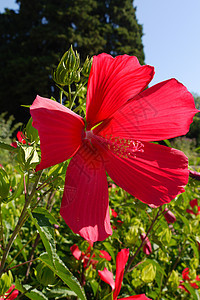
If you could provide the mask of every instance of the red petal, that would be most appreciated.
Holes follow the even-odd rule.
[[[119,56],[115,58],[107,54],[101,54],[97,56],[94,56],[88,84],[87,97],[86,120],[87,118],[87,129],[91,129],[96,124],[106,119],[131,98],[141,92],[148,84],[152,80],[154,73],[154,68],[149,66],[141,66],[136,57],[132,57],[127,55]]]
[[[115,283],[114,281],[112,272],[111,272],[105,267],[103,271],[98,270],[98,273],[101,279],[102,280],[107,283],[111,286],[111,287],[113,291],[115,287]]]
[[[100,250],[101,255],[100,253],[99,257],[104,258],[108,261],[112,260],[111,259],[111,257],[108,252],[104,251],[105,250]]]
[[[193,120],[193,116],[199,111],[195,107],[193,96],[183,85],[174,79],[171,79],[160,83],[146,90],[127,103],[115,113],[111,119],[104,122],[94,130],[103,136],[111,135],[126,139],[131,138],[142,141],[156,141],[175,137],[186,134],[189,130],[189,127]]]
[[[169,210],[167,209],[169,208],[165,208],[164,211],[164,217],[169,224],[172,223],[174,223],[176,220],[176,218],[174,214]]]
[[[122,282],[123,280],[124,269],[128,259],[129,253],[129,249],[123,249],[117,254],[116,261],[116,272],[115,285],[115,289],[113,294],[113,298],[116,299],[120,291]]]
[[[103,240],[113,233],[110,224],[108,197],[108,190],[106,173],[102,161],[102,159],[95,148],[91,146],[91,144],[85,142],[70,162],[67,170],[63,197],[60,211],[61,215],[69,227],[76,233],[78,233],[86,239],[86,240],[94,242],[98,240]]]
[[[145,294],[140,294],[142,295],[136,295],[128,297],[122,298],[117,299],[120,300],[125,300],[129,299],[144,300],[152,300],[149,298],[147,298]]]
[[[188,209],[186,209],[186,212],[190,214],[196,215],[192,210]]]
[[[73,156],[79,147],[82,141],[81,137],[84,127],[84,123],[82,118],[71,111],[64,106],[60,104],[55,101],[37,96],[30,109],[31,114],[33,118],[33,126],[38,130],[40,138],[41,154],[41,163],[37,166],[36,171],[49,167],[62,162],[68,159]]]
[[[190,205],[193,209],[195,207],[193,206],[198,206],[198,204],[197,199],[194,199],[190,201]]]
[[[122,188],[140,200],[148,204],[153,204],[157,206],[162,205],[169,202],[179,194],[184,192],[184,186],[187,184],[189,175],[188,166],[188,159],[181,151],[156,144],[145,142],[143,142],[144,146],[144,152],[135,152],[136,156],[131,156],[127,158],[120,157],[114,154],[110,151],[104,151],[105,167],[110,177]]]
[[[146,255],[150,255],[152,253],[152,249],[150,241],[148,237],[145,238],[145,237],[146,235],[147,234],[143,233],[141,235],[141,240],[143,241],[145,239],[145,241],[143,248],[143,251]]]
[[[78,260],[79,260],[82,254],[82,252],[81,252],[76,244],[74,244],[74,245],[70,247],[70,250],[75,258]]]
[[[190,279],[188,275],[189,275],[189,268],[185,268],[182,272],[182,276],[184,280],[188,280],[189,282]]]

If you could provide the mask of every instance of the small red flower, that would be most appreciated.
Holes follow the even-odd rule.
[[[193,97],[182,84],[174,79],[167,80],[145,90],[154,75],[154,68],[148,65],[141,66],[137,58],[126,55],[118,56],[114,58],[106,53],[94,56],[88,83],[86,105],[86,124],[80,116],[55,101],[37,96],[30,109],[33,120],[33,126],[39,131],[41,151],[41,163],[36,167],[36,171],[44,169],[67,160],[72,157],[67,169],[64,192],[60,212],[62,217],[71,229],[85,238],[92,241],[103,240],[112,234],[109,212],[107,177],[106,171],[114,182],[129,193],[145,203],[159,206],[169,202],[179,194],[183,192],[189,176],[187,157],[181,151],[150,142],[167,139],[186,134],[194,116],[198,111],[195,107]]]
[[[184,283],[186,280],[190,285],[190,286],[194,288],[195,289],[199,289],[199,286],[194,282],[196,281],[200,281],[200,277],[197,275],[195,279],[195,281],[191,281],[190,277],[189,276],[189,268],[185,268],[182,272],[182,276],[183,280],[180,281],[180,285],[178,287],[185,290],[186,292],[190,294],[190,293],[182,283]]]
[[[147,255],[150,255],[152,253],[152,249],[151,244],[148,237],[145,238],[146,234],[144,233],[141,234],[141,239],[142,241],[145,240],[143,248],[143,252]]]
[[[70,249],[74,257],[78,260],[82,260],[83,262],[83,267],[86,268],[88,267],[88,262],[93,265],[94,268],[97,265],[98,261],[99,260],[92,259],[96,257],[96,256],[94,253],[91,257],[91,246],[89,246],[86,251],[87,252],[81,252],[76,244],[74,244],[74,245],[70,247]],[[112,260],[111,259],[111,256],[106,251],[102,250],[100,250],[99,258],[100,257],[106,259],[108,261]]]
[[[200,213],[200,206],[198,206],[198,202],[197,199],[194,199],[190,201],[190,205],[192,209],[193,210],[189,209],[186,209],[186,212],[190,214],[197,215],[199,215]]]
[[[176,220],[176,218],[174,214],[169,210],[167,209],[169,208],[165,208],[163,213],[164,215],[164,217],[169,224],[172,223],[174,223]]]
[[[1,297],[0,300],[9,299],[7,300],[12,300],[16,298],[17,298],[17,297],[19,293],[19,291],[15,289],[15,285],[11,285],[10,289],[7,291],[5,295],[4,294],[2,299]],[[12,293],[10,292],[13,291]]]
[[[117,212],[113,209],[111,207],[112,215],[115,219],[118,215]]]
[[[117,254],[116,261],[116,273],[115,282],[113,278],[113,273],[111,272],[106,268],[105,267],[103,271],[98,271],[98,273],[101,279],[102,280],[110,285],[113,291],[113,300],[117,300],[117,296],[118,296],[120,292],[123,279],[124,271],[126,263],[128,259],[129,253],[129,249],[123,249]],[[136,295],[124,298],[118,298],[119,300],[130,299],[147,300],[151,300],[144,295],[146,294],[142,294],[140,295]]]
[[[20,131],[18,131],[16,136],[17,136],[18,141],[21,143],[26,144],[26,142],[24,134]],[[12,144],[11,142],[11,146],[12,146],[16,148],[17,148],[17,142],[13,142]]]

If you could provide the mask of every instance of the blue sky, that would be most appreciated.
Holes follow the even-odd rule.
[[[154,66],[156,73],[154,78],[150,85],[152,85],[164,80],[174,77],[184,84],[190,91],[200,95],[200,0],[169,0],[165,1],[159,0],[134,0],[134,4],[137,8],[136,15],[139,23],[143,25],[143,31],[144,33],[143,40],[145,55],[145,63]],[[14,0],[0,0],[0,12],[3,12],[5,7],[16,9],[19,7]]]

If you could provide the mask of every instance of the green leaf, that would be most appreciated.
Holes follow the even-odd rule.
[[[113,292],[110,293],[103,298],[102,300],[113,300]]]
[[[54,288],[56,289],[52,289],[52,290],[47,292],[46,295],[49,298],[47,299],[52,298],[58,299],[65,298],[65,300],[67,296],[77,296],[75,295],[77,294],[72,291],[66,288]]]
[[[53,264],[49,257],[47,253],[44,253],[40,255],[39,259],[44,263],[61,279],[71,290],[75,292],[78,297],[82,300],[86,300],[86,297],[83,289],[78,281],[69,270],[65,265],[61,259],[59,258],[57,254],[55,255],[54,260],[54,266]]]
[[[192,287],[191,286],[189,283],[184,282],[181,284],[185,286],[185,287],[190,293],[193,297],[193,299],[198,300],[199,300],[199,298],[196,293],[194,288]]]
[[[115,256],[112,246],[109,242],[103,242],[103,244],[107,250],[108,252],[111,256],[113,260],[113,263],[115,263]]]
[[[189,231],[190,233],[190,228],[188,219],[182,215],[182,213],[181,209],[178,209],[180,208],[176,206],[174,207],[178,215],[186,226],[187,226],[187,228]]]
[[[16,289],[22,293],[24,293],[26,296],[27,297],[32,300],[48,300],[48,298],[41,292],[29,285],[26,285],[22,286],[19,281],[20,280],[16,279],[15,284]],[[33,288],[32,290],[30,289]]]
[[[172,146],[169,140],[163,140],[168,147],[172,147]]]
[[[54,230],[53,226],[45,215],[41,213],[37,213],[33,212],[32,214],[29,210],[29,213],[34,224],[39,232],[41,238],[45,248],[47,252],[52,263],[54,264],[54,262],[56,254],[56,248],[54,238]]]
[[[33,121],[32,117],[31,117],[28,122],[26,126],[26,135],[28,139],[32,142],[36,141],[36,143],[39,139],[39,137],[37,129],[35,129],[32,125]]]
[[[10,151],[16,152],[17,150],[18,149],[14,147],[1,141],[0,142],[0,148]]]
[[[51,213],[44,208],[42,207],[38,207],[34,209],[33,212],[34,213],[43,214],[52,224],[56,224],[58,223],[57,221]]]

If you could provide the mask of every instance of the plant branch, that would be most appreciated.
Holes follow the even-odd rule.
[[[153,227],[160,214],[162,208],[160,207],[155,218],[153,220],[143,240],[133,256],[131,257],[130,258],[127,266],[125,270],[124,275],[128,272],[130,272],[130,267],[134,260],[138,254],[143,245],[144,245],[145,241]]]

